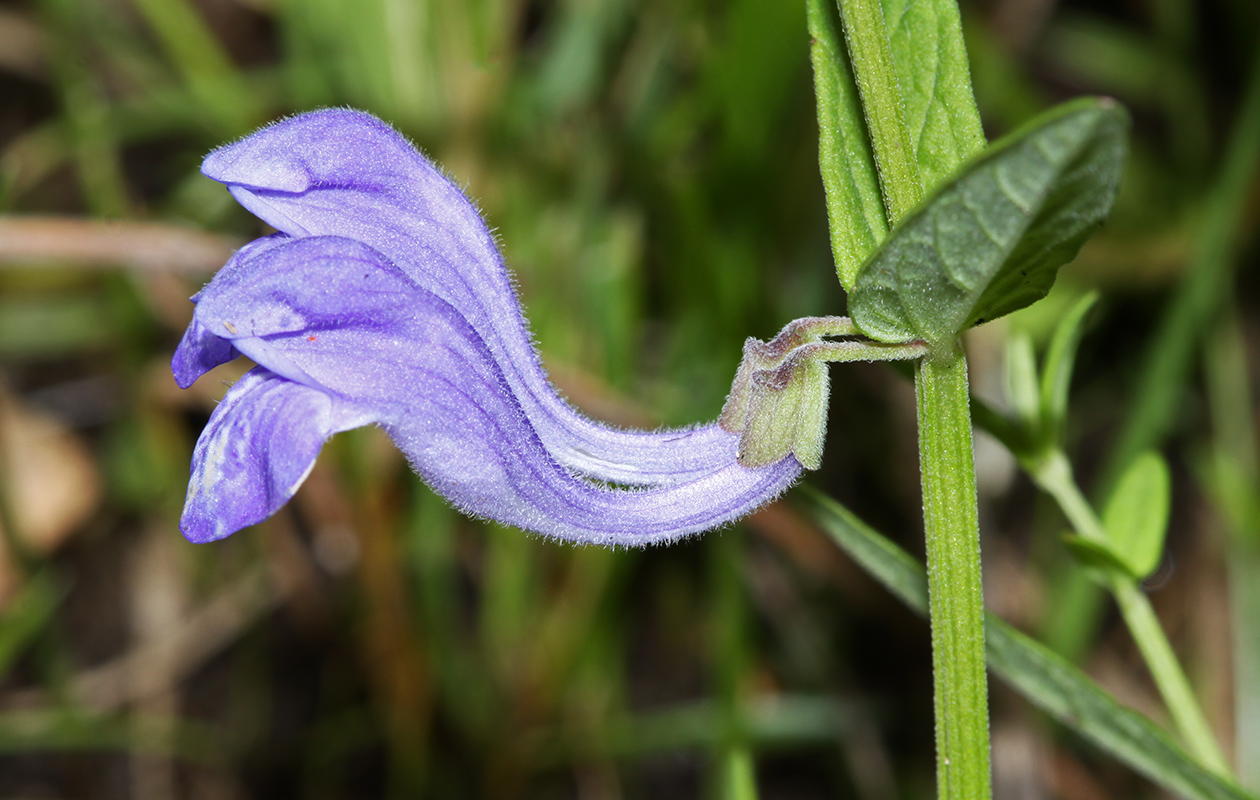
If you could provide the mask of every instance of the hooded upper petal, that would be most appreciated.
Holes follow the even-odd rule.
[[[303,476],[325,438],[348,425],[375,422],[385,428],[426,482],[465,512],[569,540],[630,545],[661,541],[714,527],[747,513],[782,492],[799,474],[800,466],[792,457],[758,470],[736,463],[737,435],[723,432],[708,439],[710,470],[650,489],[619,490],[578,477],[553,457],[489,347],[455,307],[416,283],[385,256],[359,242],[332,236],[294,239],[238,262],[229,280],[212,282],[199,297],[195,322],[260,363],[266,383],[234,387],[200,442],[185,520],[217,520],[211,539],[238,522],[246,524],[274,511],[296,488],[288,480]],[[225,506],[206,498],[217,489],[236,497]],[[260,437],[259,442],[230,449],[229,439]],[[287,461],[275,454],[287,448],[295,453]],[[186,532],[207,530],[189,523]]]
[[[563,465],[599,480],[648,486],[665,484],[708,473],[723,463],[716,455],[725,434],[715,425],[686,430],[647,432],[615,430],[577,414],[556,394],[541,368],[509,277],[490,232],[468,199],[402,136],[372,115],[345,109],[327,109],[287,119],[210,154],[203,163],[203,174],[226,184],[238,202],[289,237],[333,235],[362,242],[382,254],[416,284],[448,302],[482,338],[545,445]]]

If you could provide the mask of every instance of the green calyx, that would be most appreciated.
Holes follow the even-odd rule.
[[[763,467],[793,455],[808,470],[820,467],[825,436],[829,389],[828,363],[835,361],[880,361],[918,358],[926,351],[922,343],[884,344],[860,340],[826,341],[827,336],[852,336],[857,332],[851,321],[844,317],[801,318],[788,325],[769,343],[751,338],[745,342],[744,355],[719,420],[723,429],[741,435],[738,453],[739,463],[747,467]]]

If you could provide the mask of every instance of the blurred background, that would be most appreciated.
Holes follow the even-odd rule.
[[[193,443],[240,364],[227,365],[180,392],[167,366],[199,288],[235,248],[265,229],[197,168],[205,152],[279,116],[330,104],[365,108],[396,125],[465,187],[501,240],[546,364],[564,393],[588,414],[623,425],[685,424],[717,416],[747,335],[767,338],[796,316],[844,313],[826,230],[803,0],[3,0],[0,4],[0,757],[0,798],[687,798],[720,796],[726,753],[751,752],[763,798],[929,798],[934,792],[929,631],[850,562],[789,498],[726,530],[646,552],[575,548],[461,518],[421,484],[379,430],[337,436],[295,500],[270,521],[215,545],[190,546],[177,531]],[[1085,489],[1101,494],[1126,456],[1159,446],[1174,466],[1174,517],[1164,564],[1147,586],[1220,737],[1248,763],[1248,709],[1260,716],[1260,605],[1253,386],[1260,343],[1256,237],[1260,6],[1250,0],[987,0],[962,6],[977,95],[990,139],[1070,95],[1115,95],[1135,116],[1132,158],[1115,217],[1038,307],[976,331],[968,341],[976,393],[1004,406],[1003,341],[1014,330],[1042,346],[1061,308],[1091,287],[1102,289],[1074,382],[1069,449]],[[1165,719],[1146,671],[1112,608],[1084,585],[1057,542],[1066,524],[992,439],[978,441],[987,602],[996,612],[1070,656],[1127,703]],[[905,374],[885,365],[835,366],[825,467],[807,478],[916,554],[922,552],[912,386]],[[996,796],[1084,800],[1165,796],[993,684]]]

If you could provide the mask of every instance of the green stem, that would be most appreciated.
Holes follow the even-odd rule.
[[[831,363],[856,362],[877,362],[911,360],[922,358],[927,351],[927,346],[921,342],[910,342],[902,344],[891,344],[855,341],[843,342],[820,342],[804,345],[796,349],[788,359],[796,359],[801,362],[813,360]]]
[[[1109,587],[1115,597],[1127,625],[1145,659],[1160,692],[1188,747],[1204,766],[1224,776],[1231,776],[1229,767],[1202,713],[1196,698],[1155,614],[1147,596],[1134,580],[1112,579]]]
[[[726,536],[712,539],[710,552],[714,586],[713,624],[715,661],[712,666],[722,709],[723,733],[714,764],[717,789],[716,796],[722,800],[757,800],[755,765],[744,722],[747,696],[749,659],[746,601],[740,575],[743,553],[743,538]]]
[[[755,777],[755,768],[751,752],[747,746],[738,745],[727,748],[724,757],[721,797],[725,800],[757,800],[758,796]]]
[[[1071,465],[1063,451],[1056,448],[1037,469],[1030,471],[1039,486],[1053,497],[1067,518],[1070,525],[1078,535],[1096,542],[1107,543],[1108,539],[1100,519],[1077,485]]]
[[[967,368],[961,348],[953,341],[943,348],[933,348],[917,363],[916,386],[933,653],[938,797],[944,800],[982,800],[991,796],[987,688],[977,502]],[[924,190],[918,159],[912,143],[880,0],[839,0],[840,12],[890,224],[894,224],[922,201]]]
[[[981,568],[973,448],[966,361],[960,348],[954,347],[947,353],[933,352],[917,363],[916,382],[935,688],[938,798],[975,800],[990,797],[990,764]]]
[[[1225,776],[1231,776],[1231,771],[1151,605],[1136,579],[1111,575],[1106,582],[1118,605],[1127,626],[1146,662],[1162,698],[1188,748],[1204,766]],[[1055,451],[1033,475],[1038,484],[1056,500],[1076,533],[1087,539],[1105,544],[1109,541],[1103,524],[1076,484],[1069,462],[1061,451]]]
[[[894,223],[919,203],[923,195],[922,179],[909,131],[880,0],[838,0],[848,49],[860,95],[890,223]]]

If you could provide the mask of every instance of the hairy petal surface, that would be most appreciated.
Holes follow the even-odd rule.
[[[180,525],[187,539],[196,543],[215,541],[269,517],[293,496],[311,469],[325,441],[334,433],[367,424],[371,419],[341,405],[329,394],[281,378],[262,367],[256,367],[235,384],[213,413],[195,448],[191,476]]]
[[[175,362],[199,363],[196,349],[223,349],[215,337],[259,363],[269,380],[293,389],[233,389],[203,438],[218,442],[233,433],[248,436],[278,419],[293,425],[293,460],[271,478],[272,454],[282,442],[275,435],[245,449],[267,454],[225,460],[216,455],[225,445],[200,445],[188,505],[206,504],[203,495],[217,484],[251,500],[235,519],[255,521],[259,508],[271,513],[292,494],[291,477],[302,478],[323,441],[335,431],[373,422],[383,426],[427,483],[465,512],[568,540],[607,544],[634,545],[666,540],[715,527],[743,515],[779,494],[799,476],[800,466],[792,457],[754,470],[736,463],[739,436],[721,431],[709,437],[701,459],[713,465],[709,470],[647,489],[616,489],[585,479],[556,461],[486,342],[453,305],[415,283],[409,274],[374,249],[350,238],[300,237],[234,261],[198,296],[195,323],[201,333],[182,342]],[[232,467],[241,473],[240,484],[259,481],[268,488],[251,493],[221,474]],[[185,533],[214,539],[223,534],[217,526],[208,537],[185,526]],[[206,482],[203,462],[211,464],[215,482]],[[185,511],[186,522],[202,517]]]
[[[225,184],[242,205],[289,237],[336,235],[366,244],[382,254],[414,282],[451,304],[482,339],[546,447],[564,466],[598,480],[645,486],[664,485],[711,472],[723,463],[718,456],[725,434],[715,425],[685,430],[649,432],[616,430],[578,415],[556,394],[541,368],[509,277],[493,238],[476,210],[460,190],[396,131],[370,114],[346,109],[327,109],[287,119],[210,154],[203,163],[202,173]]]

